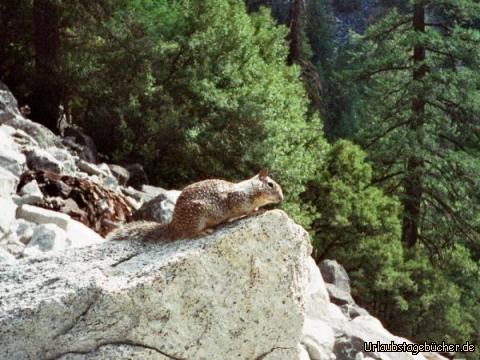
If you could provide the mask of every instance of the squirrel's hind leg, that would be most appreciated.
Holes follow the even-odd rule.
[[[181,238],[194,238],[202,235],[208,226],[207,219],[204,214],[205,214],[205,205],[200,201],[191,201],[187,206],[179,207],[175,208],[174,217],[172,221],[172,226],[176,228],[177,232]]]

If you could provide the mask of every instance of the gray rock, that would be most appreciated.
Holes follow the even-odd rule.
[[[109,242],[89,248],[70,250],[63,256],[58,255],[33,261],[24,260],[14,269],[0,265],[0,293],[5,294],[0,305],[0,358],[10,359],[45,358],[78,359],[109,359],[124,358],[141,359],[145,358],[206,359],[213,360],[240,359],[299,360],[299,348],[304,319],[305,289],[308,278],[305,263],[311,251],[308,234],[280,211],[271,212],[240,220],[228,225],[205,238],[164,244],[142,244],[138,242]]]
[[[368,316],[370,315],[367,310],[355,304],[349,304],[341,306],[343,312],[351,319],[353,319],[360,316]]]
[[[410,342],[409,340],[395,336],[386,330],[378,320],[367,314],[362,314],[351,320],[350,317],[344,315],[338,306],[328,301],[329,295],[325,294],[326,288],[331,287],[338,291],[346,292],[331,284],[325,284],[321,278],[320,272],[311,259],[307,262],[309,271],[309,284],[307,288],[306,315],[302,339],[302,344],[308,353],[310,359],[324,358],[328,359],[332,358],[332,354],[339,360],[373,359],[378,360],[426,360],[426,356],[419,354],[414,356],[410,353],[378,353],[364,352],[364,342],[373,342],[389,343],[393,341],[397,343]],[[348,307],[361,313],[365,310],[354,304],[342,305],[342,310]],[[432,358],[446,360],[437,354],[433,358],[430,353],[428,359]],[[334,335],[334,342],[332,350],[331,331]]]
[[[4,144],[5,139],[9,139],[7,141],[11,142],[12,140],[14,143],[14,139],[12,139],[17,130],[14,128],[10,126],[2,124],[1,126],[0,124],[0,149],[2,149],[6,148],[5,143]]]
[[[306,350],[311,360],[335,360],[336,358],[333,352],[335,341],[334,333],[329,324],[324,321],[316,319],[310,319],[306,318],[304,325],[302,339],[301,341],[303,346]]]
[[[1,246],[0,247],[0,264],[14,264],[16,261],[15,257],[11,254],[6,249]]]
[[[76,143],[74,137],[70,136],[64,136],[62,139],[62,143],[68,148],[72,151],[79,155],[79,154],[83,149],[83,148],[80,144]],[[84,158],[82,157],[81,157],[82,159]]]
[[[26,195],[20,196],[16,194],[12,196],[12,200],[14,201],[17,206],[28,205],[41,205],[42,201],[42,199],[37,196],[30,195]]]
[[[397,337],[393,335],[383,328],[382,324],[376,319],[370,316],[360,316],[351,321],[345,322],[334,322],[331,324],[334,330],[336,339],[334,349],[337,359],[356,360],[359,353],[368,358],[369,357],[380,360],[409,360],[426,359],[421,353],[415,356],[410,353],[405,352],[366,352],[364,348],[364,343],[369,343],[376,344],[378,340],[380,343],[389,344],[392,340],[396,343],[412,343],[405,339]]]
[[[165,192],[164,195],[166,199],[167,200],[173,204],[175,204],[177,200],[181,193],[181,191],[177,190],[169,190]]]
[[[15,193],[16,191],[17,184],[19,183],[19,177],[16,176],[10,172],[2,168],[0,168],[0,197],[8,197]]]
[[[112,190],[117,192],[120,191],[118,182],[116,178],[112,175],[113,176],[108,176],[103,178],[101,182],[103,183],[103,185]]]
[[[147,196],[146,193],[143,192],[135,189],[131,187],[122,187],[121,189],[122,193],[133,198],[136,201],[141,204],[145,201],[147,201],[143,198]],[[149,196],[148,200],[151,200],[154,196],[150,197]]]
[[[36,196],[28,195],[27,195],[20,197],[16,196],[14,199],[15,203],[19,206],[26,205],[41,205],[42,201],[42,199]]]
[[[10,120],[15,117],[20,117],[21,115],[19,110],[17,101],[6,85],[0,81],[0,124],[4,123]]]
[[[71,247],[83,247],[101,243],[105,241],[105,239],[97,233],[85,225],[77,221],[70,219],[66,229],[68,239]]]
[[[101,164],[95,165],[104,173],[108,175],[106,176],[113,176],[113,174],[108,165],[109,164],[103,163],[99,163]]]
[[[11,136],[11,127],[3,125],[1,125],[0,128],[0,150],[10,151],[14,151],[17,150],[17,147]]]
[[[18,130],[22,130],[35,140],[38,145],[46,148],[52,146],[62,147],[61,140],[48,129],[40,124],[36,123],[24,118],[19,111],[17,101],[13,95],[3,83],[0,90],[0,124],[6,124]]]
[[[149,185],[143,185],[141,188],[143,200],[146,202],[151,200],[159,195],[164,194],[167,190],[163,188]]]
[[[16,257],[20,257],[23,253],[25,246],[24,244],[19,241],[16,235],[16,233],[12,233],[4,244],[4,248],[13,256]]]
[[[54,157],[54,158],[62,164],[62,169],[63,167],[64,172],[71,174],[75,173],[77,170],[76,161],[77,159],[68,151],[67,150],[55,147],[51,147],[46,150]]]
[[[82,171],[90,175],[93,175],[106,177],[110,175],[101,169],[96,165],[80,159],[77,163],[78,168]]]
[[[375,360],[374,358],[367,356],[366,356],[362,353],[357,353],[356,358],[355,356],[355,360]]]
[[[172,360],[172,358],[161,354],[157,350],[144,347],[140,344],[135,345],[131,344],[121,344],[107,344],[99,346],[95,351],[84,354],[75,354],[73,353],[64,355],[58,358],[60,360],[94,360],[117,359],[122,359],[155,360]]]
[[[138,190],[141,190],[143,185],[149,184],[149,180],[147,175],[142,165],[137,163],[134,164],[126,165],[126,169],[128,170],[130,175],[129,179],[126,186],[130,186]]]
[[[111,172],[121,186],[125,186],[130,176],[130,175],[127,169],[119,165],[113,164],[108,164],[108,168],[109,167]]]
[[[8,233],[12,231],[12,226],[15,222],[15,215],[17,207],[15,203],[9,198],[4,198],[0,197],[0,239],[2,236],[2,234]]]
[[[348,275],[344,267],[334,260],[325,260],[320,263],[320,270],[324,280],[328,283],[333,284],[338,288],[343,291],[349,293],[351,292],[350,285],[350,280]]]
[[[300,345],[299,347],[299,351],[298,360],[311,360],[311,358],[309,354],[305,348],[304,346]]]
[[[16,233],[18,240],[24,244],[28,244],[33,234],[34,229],[37,225],[35,223],[21,219],[17,219],[16,222],[17,226]]]
[[[81,171],[77,171],[74,175],[76,177],[80,179],[89,179],[89,175],[86,173]]]
[[[69,246],[74,247],[82,247],[100,243],[104,241],[104,238],[85,225],[79,222],[74,220],[68,215],[34,206],[28,205],[22,205],[17,211],[17,217],[38,224],[54,224],[56,225],[66,232],[68,240]]]
[[[141,207],[142,203],[136,200],[132,197],[128,196],[126,196],[125,199],[128,204],[134,209],[132,210],[137,210]]]
[[[21,130],[34,140],[37,145],[43,148],[46,148],[54,146],[57,147],[64,147],[59,137],[57,137],[54,133],[44,126],[40,124],[24,118],[22,117],[15,117],[5,122],[5,124],[9,125],[17,129],[17,130]]]
[[[114,177],[107,164],[103,164],[97,165],[87,162],[83,160],[79,160],[77,163],[78,168],[82,171],[89,175],[90,175],[90,180],[101,184],[105,186],[114,191],[119,191],[119,185],[117,179]]]
[[[20,243],[16,234],[17,226],[15,220],[15,216],[16,204],[9,198],[0,198],[0,246],[12,255],[17,256],[22,252],[24,245]]]
[[[406,353],[372,353],[364,351],[363,342],[409,342],[388,332],[377,319],[363,314],[350,321],[331,301],[319,270],[309,255],[311,248],[307,233],[280,211],[272,211],[228,224],[210,236],[189,241],[178,241],[168,244],[143,244],[136,241],[108,242],[88,248],[67,250],[63,256],[55,254],[17,262],[15,267],[0,264],[0,294],[5,294],[0,302],[0,358],[110,359],[124,358],[139,359],[214,359],[321,360],[426,360],[425,356]],[[446,360],[438,354],[428,354],[428,359]]]
[[[166,223],[170,222],[172,218],[176,200],[178,196],[176,193],[172,194],[167,190],[159,195],[143,204],[140,208],[133,213],[133,219],[137,221],[141,220],[150,221],[154,221],[162,223]]]
[[[71,219],[68,215],[61,213],[41,208],[36,206],[28,205],[23,205],[18,208],[16,213],[17,217],[37,224],[55,224],[61,228],[65,230],[67,227]]]
[[[306,264],[309,274],[309,279],[308,286],[306,290],[307,295],[306,308],[306,317],[313,320],[323,320],[327,319],[347,320],[347,319],[339,307],[331,303],[329,297],[324,281],[320,273],[320,271],[315,262],[312,258],[309,258]]]
[[[92,138],[84,133],[81,128],[75,127],[67,127],[64,132],[64,136],[69,139],[71,139],[67,141],[71,144],[74,144],[72,148],[76,150],[80,158],[86,161],[94,164],[98,162],[98,154],[96,146]]]
[[[24,131],[20,129],[15,129],[15,131],[12,135],[12,137],[16,144],[20,146],[21,149],[24,149],[28,147],[40,147],[40,146],[36,140]]]
[[[327,360],[334,359],[333,346],[334,348],[334,334],[328,323],[332,317],[331,312],[330,305],[329,296],[319,269],[313,259],[309,258],[306,263],[308,271],[308,284],[306,290],[306,308],[305,306],[306,317],[303,330],[301,343],[308,357],[305,359],[312,360]],[[339,309],[340,316],[344,318]]]
[[[34,198],[38,201],[41,201],[44,197],[44,196],[36,180],[32,180],[23,186],[20,191],[20,195],[25,196],[29,196]]]
[[[0,168],[2,168],[9,171],[15,175],[19,177],[25,170],[26,166],[26,160],[25,155],[17,151],[11,150],[0,150]]]
[[[340,306],[348,304],[351,305],[355,303],[350,293],[343,290],[332,284],[327,283],[326,286],[330,299],[331,302],[335,304]]]
[[[63,169],[62,163],[46,150],[34,147],[35,148],[29,148],[25,153],[27,160],[27,164],[30,170],[40,170],[49,171],[57,173],[62,173]]]
[[[67,240],[67,236],[66,232],[55,224],[42,224],[34,228],[32,238],[23,252],[24,256],[35,256],[43,252],[54,251],[65,251],[69,245]]]

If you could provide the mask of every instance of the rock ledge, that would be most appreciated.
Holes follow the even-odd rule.
[[[305,265],[311,250],[307,233],[287,217],[285,213],[277,210],[235,222],[202,239],[162,244],[144,245],[134,241],[106,243],[85,248],[68,250],[65,256],[57,255],[24,260],[14,266],[0,265],[0,294],[6,294],[0,298],[0,359],[67,359],[122,358],[126,357],[161,359],[296,359],[302,333],[308,272]]]

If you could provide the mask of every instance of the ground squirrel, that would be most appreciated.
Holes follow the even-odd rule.
[[[233,219],[256,212],[262,206],[279,203],[284,199],[281,187],[268,176],[267,170],[263,169],[255,176],[247,180],[236,183],[215,179],[201,181],[187,186],[181,193],[175,205],[172,221],[167,224],[161,224],[154,222],[134,222],[116,230],[108,236],[108,240],[123,240],[130,239],[144,241],[165,242],[196,237],[204,234],[215,226]]]

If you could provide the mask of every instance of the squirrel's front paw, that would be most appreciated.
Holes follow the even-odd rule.
[[[259,208],[255,209],[253,213],[250,215],[258,215],[266,212],[267,210],[263,208]]]
[[[201,234],[201,236],[204,236],[212,234],[214,231],[214,229],[210,228],[209,229],[205,229]]]

